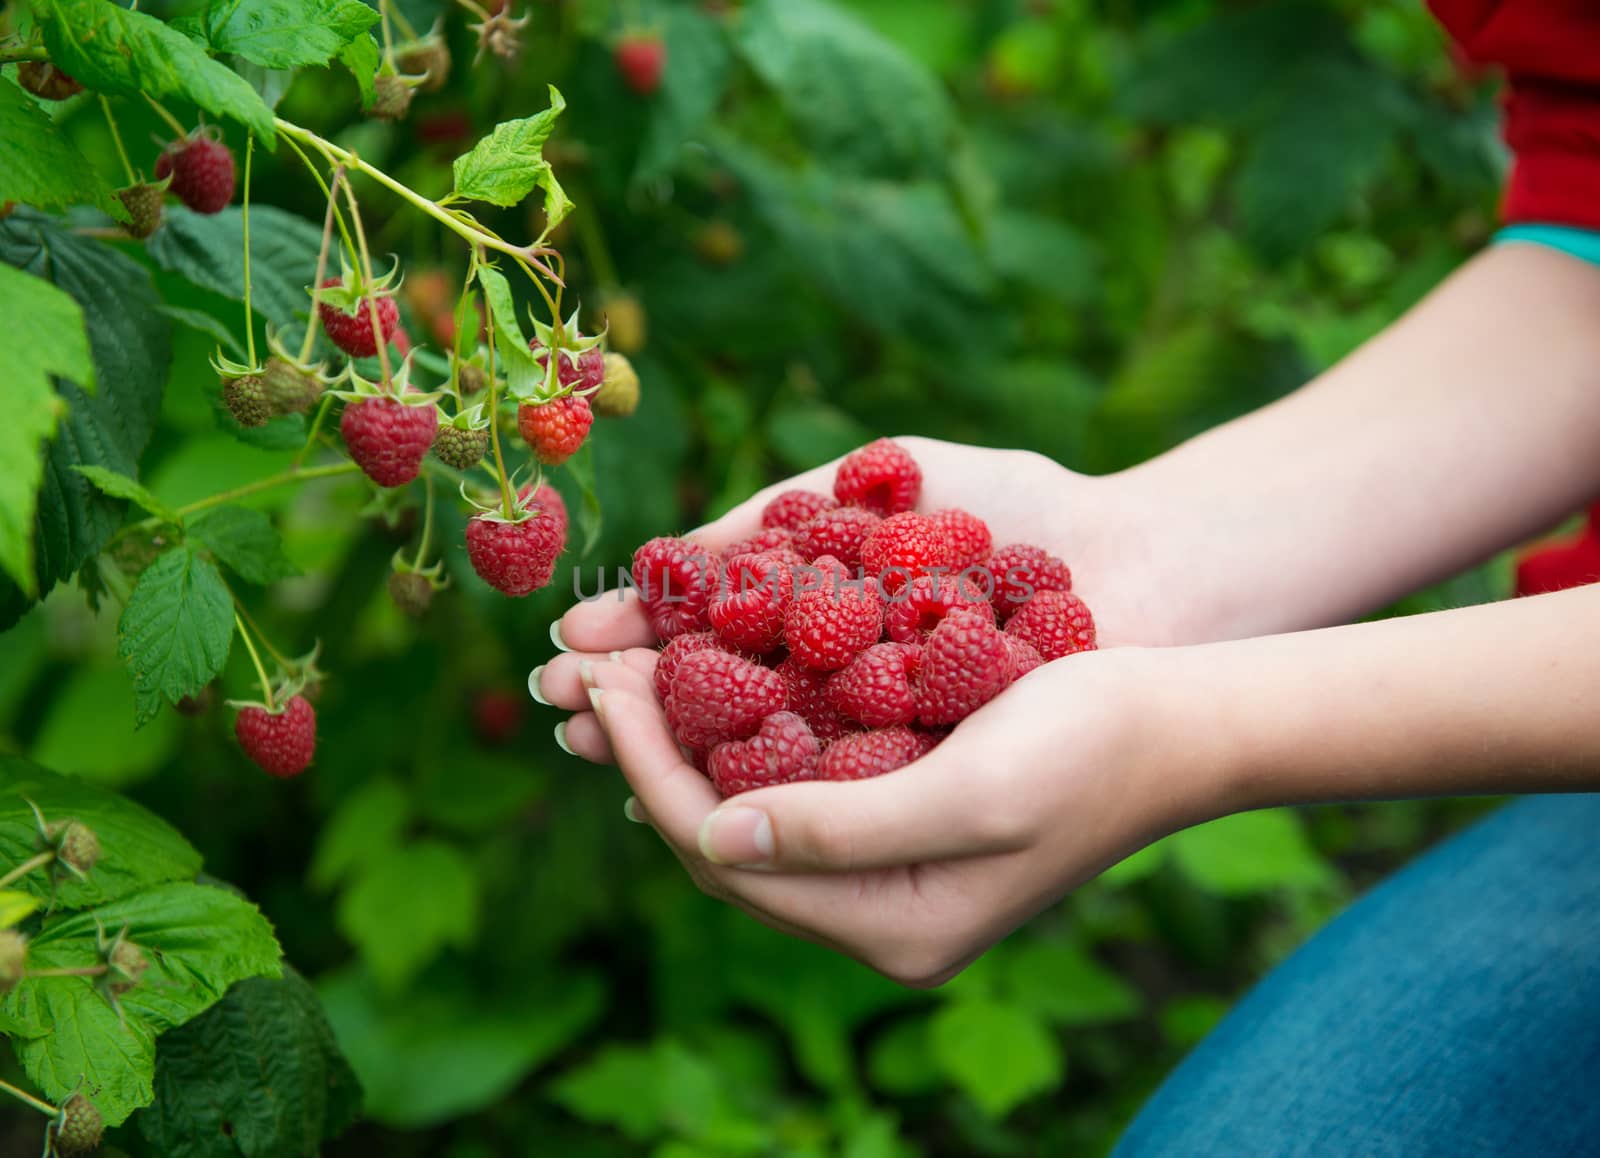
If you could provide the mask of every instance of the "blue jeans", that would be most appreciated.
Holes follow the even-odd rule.
[[[1170,1076],[1126,1132],[1113,1158],[1281,1158],[1313,1155],[1358,1158],[1533,1158],[1600,1154],[1600,794],[1533,798],[1510,805],[1427,854],[1354,904],[1260,983]]]

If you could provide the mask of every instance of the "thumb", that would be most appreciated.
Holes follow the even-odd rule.
[[[726,801],[705,818],[698,833],[699,850],[712,863],[789,872],[847,872],[1015,851],[1029,844],[1035,818],[1017,794],[996,792],[1005,779],[964,755],[959,732],[932,753],[896,771],[867,780],[845,782],[809,781],[758,790]]]

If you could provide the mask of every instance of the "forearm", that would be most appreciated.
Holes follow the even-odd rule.
[[[1108,481],[1139,512],[1155,570],[1174,576],[1169,598],[1180,594],[1186,606],[1174,642],[1226,639],[1345,622],[1545,529],[1600,491],[1600,269],[1539,246],[1510,244],[1479,256],[1394,326],[1306,388],[1256,413],[1207,433],[1151,462]]]
[[[1154,665],[1168,714],[1161,730],[1182,740],[1171,758],[1187,762],[1182,779],[1199,787],[1198,816],[1281,804],[1462,794],[1600,790],[1600,729],[1595,726],[1600,679],[1600,586],[1555,595],[1318,631],[1144,653],[1144,662]]]

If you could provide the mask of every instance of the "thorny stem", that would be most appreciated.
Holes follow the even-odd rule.
[[[54,1118],[58,1117],[61,1113],[60,1108],[49,1103],[36,1098],[11,1084],[0,1080],[0,1091],[8,1094],[31,1107],[48,1116]]]
[[[363,284],[370,287],[373,282],[373,271],[362,220],[352,186],[346,174],[341,174],[340,178],[355,229],[359,247]],[[393,387],[388,352],[388,342],[383,333],[379,318],[377,293],[369,291],[364,297],[381,368],[385,391],[392,392]]]
[[[254,137],[252,134],[247,140],[242,208],[243,254],[243,300],[247,338],[247,357],[252,370],[257,366],[253,314],[251,304],[251,265],[249,213]]]
[[[146,99],[155,111],[180,138],[188,136],[188,132],[180,122],[153,97],[145,93]]]
[[[55,850],[46,850],[23,862],[0,878],[0,888],[4,888],[31,872],[52,862],[56,858]]]
[[[330,188],[315,277],[313,287],[320,287],[326,272],[326,266],[337,205],[337,198]],[[309,317],[298,360],[302,365],[307,364],[313,349],[320,313],[314,301]],[[335,184],[342,178],[343,168],[339,165],[333,173]]]
[[[120,132],[108,99],[105,95],[101,94],[98,99],[103,110],[115,147],[130,185],[137,183],[138,179],[132,166],[122,140]]]
[[[238,632],[246,647],[256,672],[264,697],[266,707],[269,712],[275,711],[275,704],[271,685],[259,655],[240,615],[236,606],[235,621]]]
[[[491,323],[487,329],[488,353],[488,385],[491,440],[502,499],[503,516],[509,521],[515,518],[516,510],[509,479],[506,472],[499,431],[500,422],[497,373],[495,353],[495,325]],[[490,307],[485,293],[484,307],[487,316]],[[474,270],[478,262],[475,254]]]
[[[357,257],[356,248],[342,215],[337,206],[337,199],[330,182],[325,179],[312,161],[293,139],[284,136],[285,141],[306,167],[326,197],[333,203],[332,211],[346,250],[353,263]],[[342,163],[334,166],[333,176],[336,182],[342,170]]]

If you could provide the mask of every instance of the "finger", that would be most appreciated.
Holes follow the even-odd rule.
[[[802,782],[750,792],[724,802],[704,820],[696,838],[702,853],[714,863],[801,873],[840,873],[1015,851],[1030,843],[1034,820],[1027,803],[1002,790],[983,770],[1005,767],[1003,749],[986,754],[956,740],[959,733],[929,755],[895,772],[867,780],[851,782]]]
[[[636,591],[620,587],[616,590],[605,590],[569,609],[551,628],[552,640],[560,650],[605,653],[635,647],[654,647],[657,642]]]
[[[597,764],[615,764],[615,758],[605,734],[593,712],[583,712],[555,725],[555,738],[559,747],[568,754]]]
[[[659,655],[652,649],[632,648],[607,655],[572,652],[559,654],[547,663],[536,668],[529,674],[529,692],[538,703],[571,711],[586,711],[590,709],[588,686],[585,682],[585,666],[600,662],[621,662],[648,677],[653,673]]]
[[[761,529],[761,515],[767,504],[780,493],[795,489],[816,491],[831,496],[833,479],[839,459],[763,489],[719,518],[690,533],[691,538],[712,550],[720,551],[732,543],[755,534]]]

